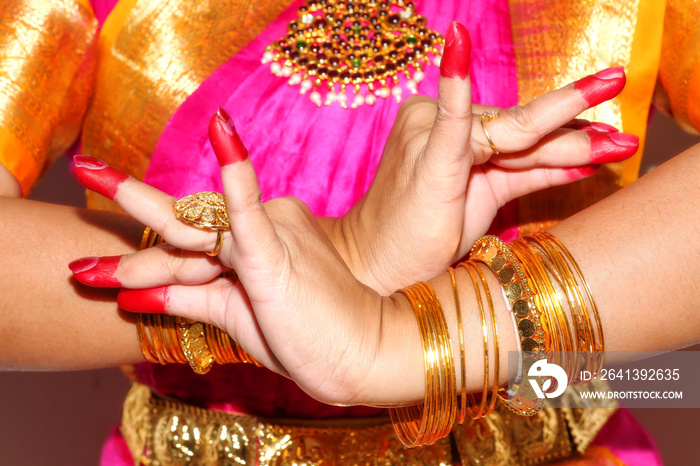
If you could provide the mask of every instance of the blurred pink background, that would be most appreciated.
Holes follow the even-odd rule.
[[[98,464],[101,446],[110,429],[119,422],[122,401],[130,384],[118,369],[105,370],[64,373],[0,373],[0,464],[25,466],[67,464],[77,466]],[[635,414],[656,439],[666,465],[697,464],[700,454],[700,441],[696,440],[700,429],[700,409],[634,409]],[[700,138],[684,133],[667,117],[657,113],[650,125],[643,165],[644,172],[654,168],[668,158],[695,144],[700,143]],[[84,206],[84,191],[68,173],[68,161],[62,157],[49,171],[32,193],[30,198],[68,205]],[[700,351],[700,345],[689,349]]]

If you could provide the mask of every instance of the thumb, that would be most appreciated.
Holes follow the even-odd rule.
[[[464,170],[465,184],[471,163],[470,138],[472,120],[471,99],[471,88],[469,76],[469,66],[471,47],[471,40],[467,29],[460,23],[453,21],[447,30],[443,55],[441,60],[438,96],[438,111],[426,146],[425,157],[428,167],[435,167],[437,172],[432,173],[433,180],[446,177],[453,178],[455,170]],[[469,165],[465,169],[465,162]]]
[[[237,133],[230,116],[220,107],[218,111],[212,118],[209,125],[209,137],[213,148],[221,167],[222,178],[233,242],[229,257],[243,282],[245,278],[245,270],[250,267],[257,270],[266,270],[283,254],[282,247],[273,224],[261,202],[262,196],[255,172],[246,149]]]

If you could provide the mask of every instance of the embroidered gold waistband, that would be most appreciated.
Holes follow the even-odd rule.
[[[388,418],[327,421],[279,421],[204,409],[158,397],[146,386],[134,383],[125,401],[122,423],[122,431],[136,464],[156,466],[173,465],[301,465],[306,466],[385,465],[404,464],[427,465],[477,464],[482,465],[537,464],[565,457],[584,450],[615,408],[593,409],[544,409],[536,416],[520,417],[503,407],[487,417],[455,428],[450,437],[443,438],[434,445],[408,449],[400,443]]]

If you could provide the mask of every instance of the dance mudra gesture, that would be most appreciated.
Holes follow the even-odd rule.
[[[524,107],[505,110],[470,105],[468,65],[443,59],[438,101],[418,97],[405,104],[390,135],[376,179],[366,196],[341,219],[315,218],[301,200],[281,197],[263,204],[253,167],[230,119],[223,111],[212,118],[208,133],[222,169],[230,231],[223,233],[217,259],[204,254],[217,248],[217,234],[182,223],[173,212],[173,198],[89,158],[76,158],[76,173],[84,185],[110,197],[142,223],[156,230],[169,244],[122,257],[118,266],[106,275],[102,264],[115,262],[89,260],[90,268],[73,267],[76,278],[89,286],[122,286],[118,302],[126,311],[174,314],[221,327],[259,363],[294,380],[305,392],[324,403],[396,406],[415,404],[426,397],[422,341],[415,313],[416,295],[390,292],[426,279],[440,304],[451,341],[458,341],[456,303],[461,306],[464,360],[456,343],[452,344],[454,361],[466,361],[466,378],[456,377],[455,391],[473,392],[482,389],[486,362],[480,338],[482,323],[474,309],[483,304],[478,290],[490,289],[501,354],[520,347],[495,275],[484,266],[456,268],[454,286],[447,268],[465,254],[494,218],[497,209],[509,200],[538,189],[568,182],[595,172],[595,164],[626,158],[637,149],[632,136],[593,129],[584,121],[569,122],[583,110],[617,94],[625,83],[621,69],[609,69],[539,98]],[[693,274],[673,273],[698,246],[692,235],[676,232],[697,230],[697,217],[682,214],[697,210],[698,148],[693,148],[619,193],[555,226],[551,232],[565,245],[580,266],[599,310],[600,322],[607,350],[665,350],[697,342],[700,329],[692,314],[682,311],[689,306]],[[675,312],[673,321],[654,315],[659,324],[630,327],[636,309],[629,305],[631,295],[648,306]],[[465,33],[458,29],[456,41],[449,42],[444,56],[449,57],[451,46],[469,50]],[[498,119],[483,121],[481,114],[498,111]],[[233,268],[239,280],[218,276]],[[483,274],[485,283],[477,287],[470,278]],[[634,274],[611,269],[610,263],[633,270]],[[507,382],[503,370],[497,383]]]

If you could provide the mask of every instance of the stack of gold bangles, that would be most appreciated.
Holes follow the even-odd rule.
[[[493,297],[484,271],[490,270],[501,285],[504,298],[517,330],[521,370],[546,357],[565,370],[569,384],[581,383],[578,377],[583,367],[595,374],[602,368],[604,347],[603,332],[597,308],[579,266],[563,244],[547,232],[524,237],[507,244],[493,236],[482,237],[473,246],[468,260],[459,264],[456,269],[463,268],[471,279],[480,317],[484,357],[483,389],[479,398],[467,392],[465,345],[462,310],[454,268],[448,270],[452,283],[458,333],[458,350],[454,349],[445,316],[437,295],[428,283],[420,282],[399,291],[409,300],[416,316],[424,354],[425,380],[425,400],[419,405],[391,409],[390,413],[397,435],[403,444],[410,447],[431,444],[449,434],[455,422],[462,424],[466,418],[477,419],[491,414],[499,400],[519,415],[533,415],[543,408],[544,402],[537,398],[529,385],[516,378],[507,391],[499,387],[500,361],[498,335]],[[138,314],[137,331],[143,354],[148,361],[161,364],[188,363],[196,373],[205,374],[213,364],[246,363],[260,365],[219,328],[191,320],[162,315]],[[228,229],[224,196],[217,193],[197,193],[176,201],[174,208],[176,217],[190,225],[217,230],[217,243],[210,255],[216,255],[221,247],[223,230]],[[142,249],[161,243],[162,239],[147,227],[142,240]],[[455,355],[459,355],[459,372],[455,366]],[[457,371],[461,381],[457,385]]]
[[[251,357],[222,330],[214,326],[178,317],[154,314],[137,314],[137,332],[142,352],[147,361],[154,363],[167,364],[189,364],[196,373],[204,374],[209,371],[213,363],[223,364],[238,363],[261,365]],[[147,248],[163,242],[162,238],[150,228],[146,228],[142,240],[141,249]],[[236,276],[232,271],[222,275],[230,277]]]
[[[455,422],[462,424],[467,416],[476,420],[491,413],[498,399],[516,413],[522,415],[534,415],[545,406],[525,383],[512,382],[510,391],[499,389],[499,357],[498,334],[492,296],[486,277],[478,263],[486,265],[500,282],[507,305],[512,314],[518,335],[523,367],[527,368],[538,360],[550,357],[552,362],[565,369],[569,384],[581,383],[577,375],[583,367],[595,374],[602,368],[604,344],[600,318],[588,286],[579,267],[567,249],[550,233],[539,233],[513,241],[508,245],[496,237],[488,236],[480,238],[471,249],[470,259],[457,265],[468,272],[476,295],[482,330],[484,358],[484,374],[483,389],[479,400],[466,392],[465,344],[462,323],[462,313],[454,270],[448,269],[452,282],[458,330],[461,389],[457,391],[455,363],[451,341],[444,315],[437,297],[429,284],[421,282],[400,291],[410,301],[417,318],[424,352],[426,390],[424,404],[391,409],[391,417],[400,440],[408,447],[430,444],[450,432]],[[490,310],[486,314],[484,302]],[[493,342],[489,346],[489,333]],[[552,385],[548,391],[556,390]]]

